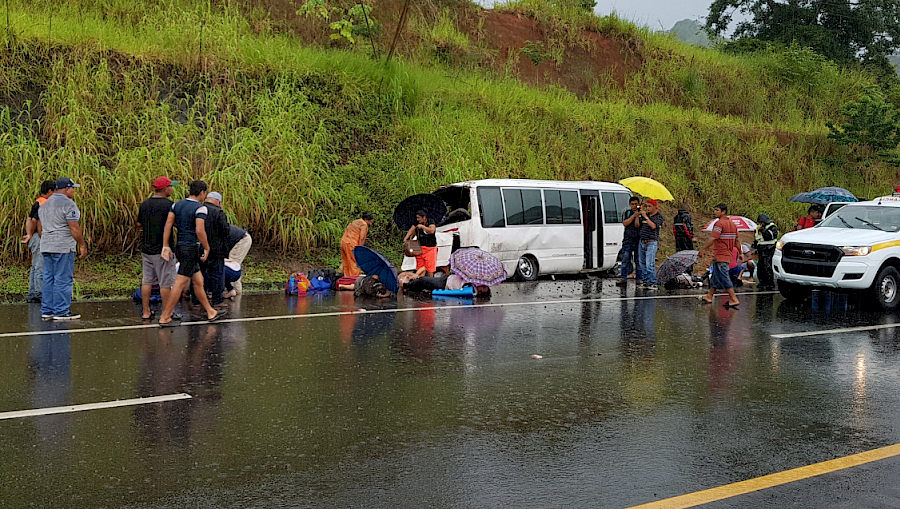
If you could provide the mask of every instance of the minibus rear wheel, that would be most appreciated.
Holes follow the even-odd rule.
[[[537,260],[532,255],[523,255],[518,261],[516,269],[516,276],[519,281],[533,281],[537,280],[539,272],[539,268]]]

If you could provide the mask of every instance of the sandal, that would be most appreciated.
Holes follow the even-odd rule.
[[[731,304],[730,302],[726,302],[723,306],[724,308],[729,309],[736,309],[739,307],[740,303],[736,304]]]
[[[215,322],[220,320],[224,318],[228,314],[227,310],[219,310],[214,317],[208,319],[208,322]]]
[[[177,327],[181,325],[182,324],[178,321],[173,319],[168,322],[163,322],[159,321],[158,323],[161,328]]]
[[[712,304],[713,302],[712,300],[708,300],[701,296],[699,300],[700,300],[702,304]]]
[[[151,311],[149,315],[149,316],[146,317],[142,315],[141,317],[143,321],[148,321],[153,319],[155,315],[155,311]]]

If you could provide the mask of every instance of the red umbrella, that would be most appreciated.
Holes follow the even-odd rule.
[[[742,216],[729,216],[739,232],[744,231],[755,231],[757,227],[756,223],[750,219]],[[713,219],[704,227],[702,231],[710,232],[714,229],[714,225],[719,219]]]

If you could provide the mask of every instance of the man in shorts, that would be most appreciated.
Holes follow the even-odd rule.
[[[205,291],[203,277],[199,269],[200,262],[207,260],[210,248],[205,229],[205,221],[208,209],[203,203],[207,195],[208,187],[205,182],[198,180],[191,183],[188,197],[175,203],[169,212],[163,232],[163,247],[160,255],[166,260],[172,259],[173,253],[170,244],[173,225],[178,232],[174,253],[180,263],[176,278],[168,299],[164,301],[164,306],[159,319],[159,325],[163,327],[175,326],[179,323],[173,317],[173,311],[187,285],[192,282],[195,295],[203,308],[209,321],[217,321],[227,314],[226,310],[217,311],[210,303]]]
[[[163,232],[171,209],[174,204],[170,198],[173,192],[173,186],[177,185],[177,181],[173,181],[162,175],[153,182],[154,194],[140,205],[137,220],[138,225],[142,230],[142,281],[141,286],[142,308],[142,319],[149,320],[153,318],[154,314],[150,309],[150,299],[153,285],[159,285],[161,296],[164,302],[168,300],[170,291],[176,279],[175,259],[171,257],[167,260],[161,256],[163,245]]]
[[[737,228],[727,214],[727,205],[722,203],[714,207],[714,215],[718,220],[713,227],[712,238],[700,249],[699,253],[701,257],[708,248],[712,247],[714,259],[710,281],[710,289],[707,295],[700,298],[705,303],[712,303],[717,289],[726,289],[730,300],[724,304],[724,308],[735,308],[740,304],[736,296],[732,282],[729,276],[729,266],[733,258],[733,251],[736,247],[738,233]]]

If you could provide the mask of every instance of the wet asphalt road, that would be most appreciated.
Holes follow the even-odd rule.
[[[774,473],[900,442],[900,328],[783,338],[771,335],[895,323],[898,315],[875,313],[854,297],[815,293],[812,302],[795,307],[773,294],[743,295],[740,310],[704,305],[686,294],[660,292],[657,299],[614,287],[610,279],[500,285],[489,302],[396,300],[355,302],[350,294],[305,297],[247,296],[233,304],[232,318],[283,317],[163,329],[139,327],[138,308],[130,303],[76,303],[83,320],[67,324],[40,322],[39,306],[0,306],[0,333],[86,328],[105,329],[94,332],[0,337],[0,412],[185,393],[192,399],[0,421],[0,504],[4,507],[627,507]],[[704,507],[900,507],[900,489],[895,488],[900,459],[894,458],[717,502]],[[331,314],[285,319],[283,314]]]

